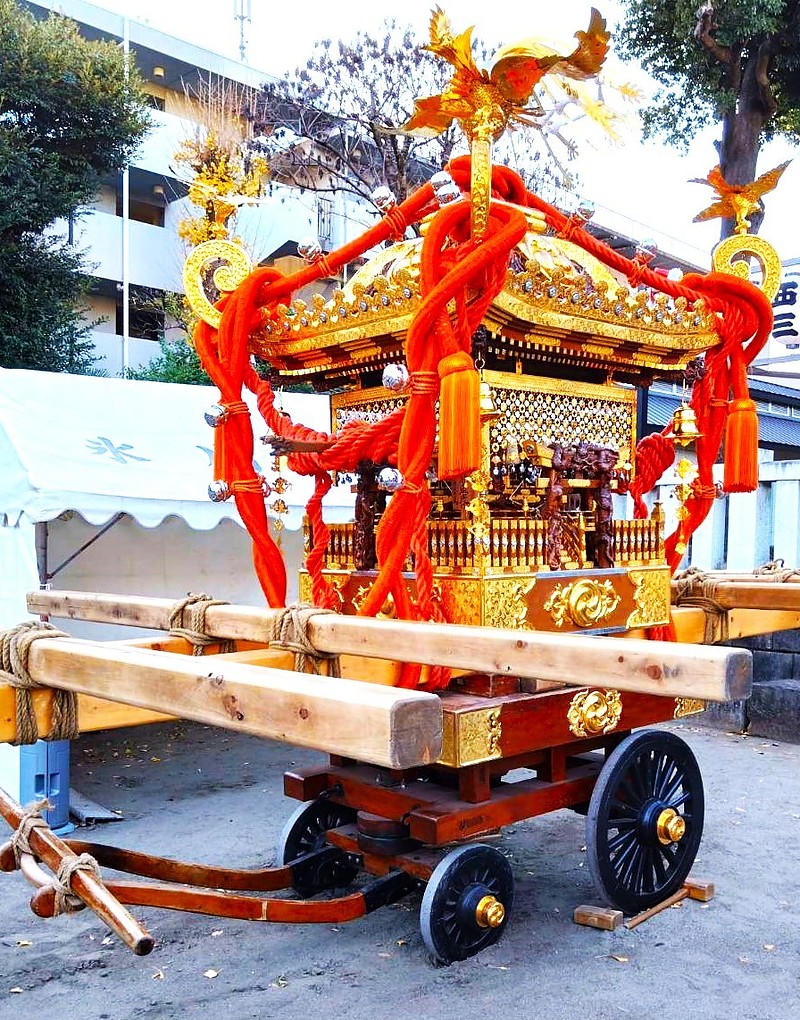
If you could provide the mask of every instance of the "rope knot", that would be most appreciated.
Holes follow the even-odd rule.
[[[205,616],[208,609],[213,606],[230,604],[224,600],[216,600],[206,593],[190,593],[186,597],[175,603],[169,615],[170,636],[185,638],[193,647],[192,655],[201,656],[207,646],[215,644],[219,644],[221,655],[235,650],[235,643],[231,640],[222,640],[208,635]],[[188,610],[188,620],[183,615]]]
[[[35,641],[44,638],[70,637],[64,632],[59,630],[49,623],[31,619],[14,628],[0,632],[0,681],[15,689],[16,736],[14,745],[35,743],[40,737],[39,730],[31,694],[33,689],[45,686],[37,681],[29,672],[28,661],[31,647]],[[45,740],[73,740],[78,736],[77,699],[74,692],[57,688],[53,693],[53,703],[51,729]]]
[[[269,639],[269,647],[292,651],[295,657],[294,668],[296,672],[304,672],[308,663],[313,673],[319,675],[323,661],[328,663],[327,676],[341,677],[339,654],[335,653],[322,652],[315,647],[308,636],[308,624],[315,615],[332,613],[336,611],[302,603],[296,603],[278,611],[272,621]]]

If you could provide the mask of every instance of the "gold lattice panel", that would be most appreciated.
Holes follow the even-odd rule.
[[[397,396],[383,387],[376,387],[343,394],[336,394],[331,398],[333,422],[333,430],[337,431],[354,419],[374,423],[380,421],[405,404],[407,397],[403,395]]]
[[[501,416],[491,427],[491,447],[504,446],[509,436],[546,444],[557,442],[566,445],[584,441],[618,449],[621,461],[630,460],[635,443],[636,427],[636,391],[611,385],[607,386],[522,375],[515,376],[503,373],[484,372],[485,379],[490,385],[495,406]]]

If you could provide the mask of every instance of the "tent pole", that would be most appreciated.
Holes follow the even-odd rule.
[[[40,586],[44,588],[49,586],[49,582],[65,567],[99,539],[121,520],[126,516],[123,512],[118,513],[108,522],[91,538],[84,543],[50,572],[47,571],[46,544],[47,531],[45,530],[45,555],[44,564],[45,570],[43,575],[40,565]],[[37,562],[39,553],[38,540],[39,533],[37,529]]]

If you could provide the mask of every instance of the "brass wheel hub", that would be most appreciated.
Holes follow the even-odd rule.
[[[686,831],[686,824],[684,819],[673,808],[668,808],[661,811],[656,822],[656,831],[659,842],[666,845],[678,842],[682,839]]]
[[[481,898],[475,910],[475,920],[479,927],[486,928],[496,928],[502,925],[505,918],[505,909],[502,903],[493,895],[486,895]]]

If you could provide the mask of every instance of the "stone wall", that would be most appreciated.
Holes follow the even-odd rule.
[[[745,701],[711,705],[700,719],[717,728],[793,742],[800,743],[800,630],[792,630],[731,641],[730,646],[751,649],[753,656],[753,689],[751,697]]]

